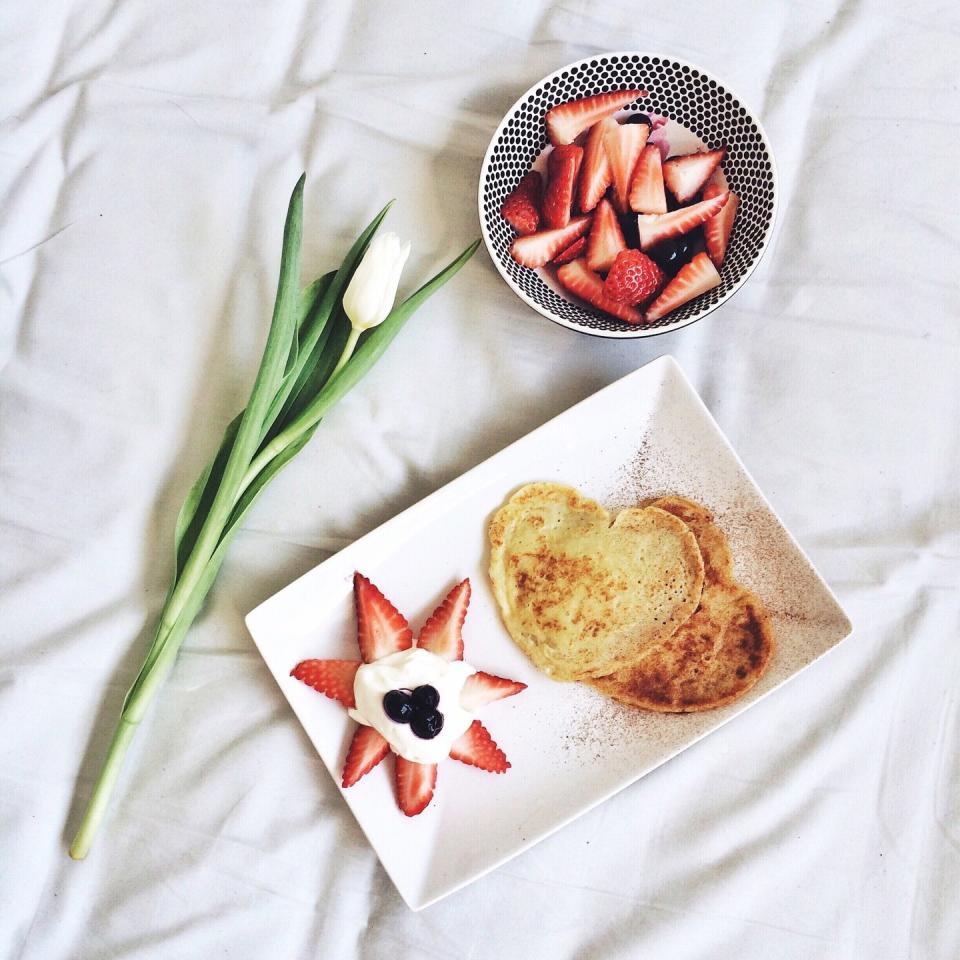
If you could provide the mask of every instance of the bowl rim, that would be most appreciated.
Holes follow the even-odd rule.
[[[720,307],[742,288],[767,253],[777,221],[779,205],[779,174],[771,141],[763,125],[749,105],[726,83],[713,73],[692,62],[671,55],[634,50],[616,50],[596,53],[566,64],[533,83],[506,111],[491,137],[480,169],[478,188],[478,213],[482,235],[487,252],[500,275],[517,297],[538,313],[560,326],[578,333],[606,339],[637,339],[653,337],[677,331],[695,323]],[[770,161],[773,190],[773,206],[768,227],[763,236],[763,245],[757,257],[744,274],[719,302],[689,318],[664,327],[650,328],[639,327],[629,330],[606,330],[587,328],[554,314],[529,297],[517,286],[496,255],[484,215],[484,198],[486,177],[498,139],[504,131],[508,120],[521,104],[541,86],[571,69],[605,57],[636,57],[660,58],[690,69],[715,82],[736,99],[755,125]]]

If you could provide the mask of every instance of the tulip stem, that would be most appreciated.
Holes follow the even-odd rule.
[[[346,342],[342,353],[330,377],[331,379],[347,364],[355,349],[362,331],[355,327],[353,327]]]
[[[264,467],[299,435],[302,433],[302,427],[295,429],[282,431],[263,447],[259,454],[254,458],[240,484],[237,499],[242,495]],[[363,331],[357,328],[352,328],[340,357],[335,367],[329,376],[327,382],[332,382],[350,359],[355,350],[360,336]]]
[[[83,860],[89,851],[100,824],[107,810],[109,800],[120,773],[123,761],[137,728],[137,723],[122,716],[112,739],[106,762],[97,780],[90,798],[81,824],[69,848],[69,856],[75,860]]]

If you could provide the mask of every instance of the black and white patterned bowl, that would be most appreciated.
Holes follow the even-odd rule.
[[[483,236],[489,253],[505,281],[524,302],[558,324],[591,335],[610,338],[633,338],[653,336],[689,325],[714,310],[744,284],[760,260],[772,232],[777,208],[776,170],[772,151],[763,128],[738,97],[700,68],[672,58],[628,51],[598,55],[572,63],[539,81],[512,106],[491,139],[480,173],[479,210]],[[729,148],[723,168],[731,188],[741,201],[721,271],[722,284],[649,325],[634,326],[610,317],[565,294],[547,270],[533,270],[517,265],[508,252],[515,233],[499,213],[502,203],[526,172],[534,167],[547,145],[545,113],[555,105],[604,92],[633,88],[646,90],[648,94],[623,110],[666,115],[672,122],[667,128],[672,152],[689,152],[701,145]]]

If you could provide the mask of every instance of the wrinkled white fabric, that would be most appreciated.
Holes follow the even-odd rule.
[[[368,958],[754,958],[786,960],[953,960],[960,955],[960,556],[958,93],[960,18],[954,4],[858,2],[530,3],[85,0],[1,5],[0,28],[0,955],[31,960],[199,957]],[[803,676],[692,749],[503,868],[418,915],[404,907],[254,649],[241,617],[290,579],[581,398],[666,351],[677,357],[766,493],[837,592],[857,633]],[[387,226],[414,241],[401,290],[411,289],[479,234],[475,192],[482,153],[503,112],[533,81],[592,51],[633,48],[685,57],[719,75],[763,119],[777,154],[782,205],[776,235],[759,270],[733,301],[691,329],[643,342],[594,341],[548,324],[510,293],[482,251],[407,327],[369,378],[344,400],[255,508],[132,751],[110,817],[89,860],[76,865],[64,853],[165,592],[174,519],[184,494],[248,392],[271,312],[286,199],[301,170],[307,171],[303,269],[312,277],[336,264],[359,229],[390,196],[399,198]]]

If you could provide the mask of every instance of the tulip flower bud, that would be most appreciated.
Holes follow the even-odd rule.
[[[343,307],[350,321],[354,331],[360,332],[379,325],[393,308],[401,273],[410,251],[410,242],[403,244],[395,233],[387,232],[374,238],[357,268],[343,296]]]

